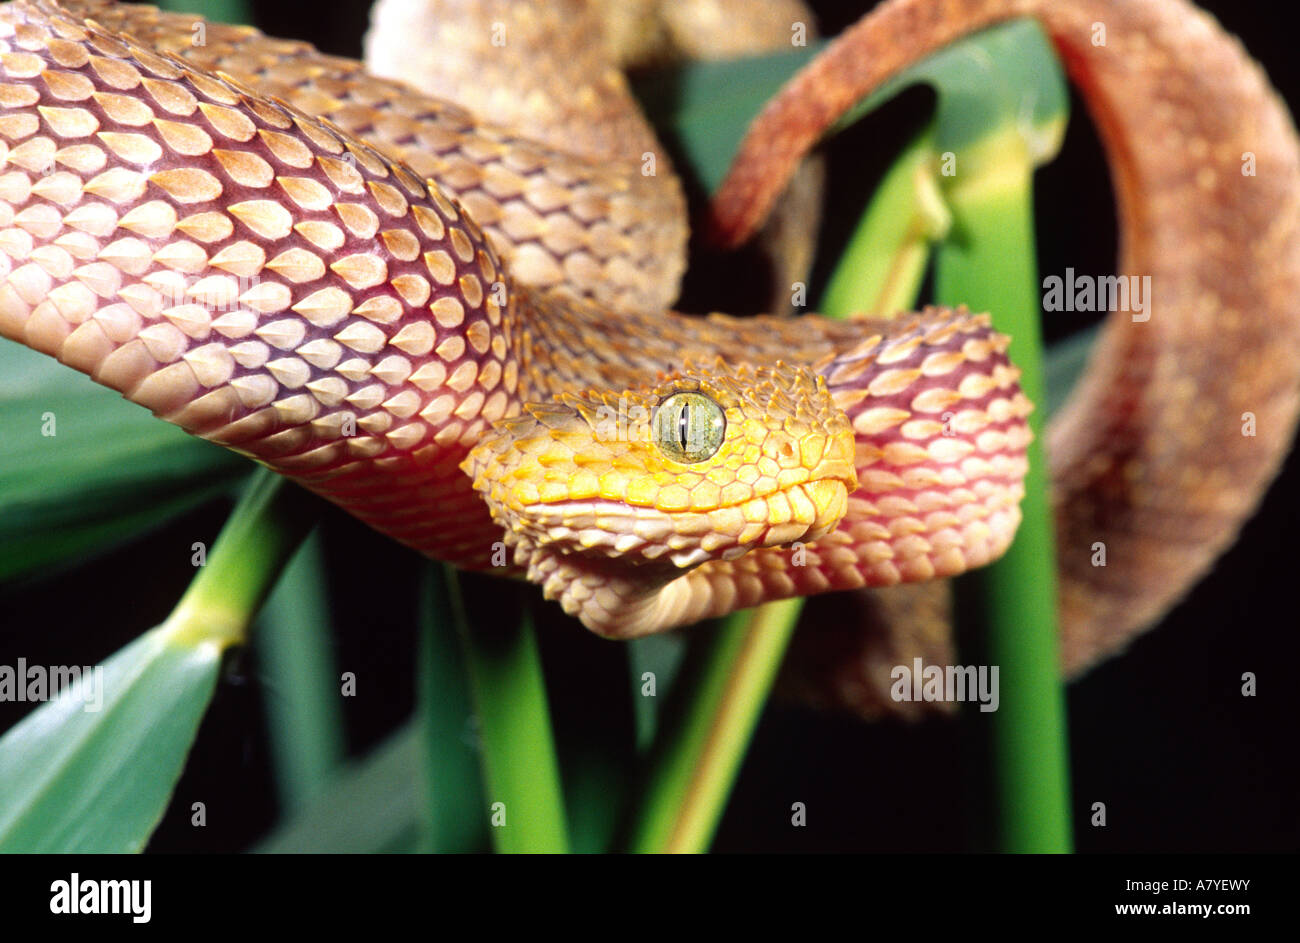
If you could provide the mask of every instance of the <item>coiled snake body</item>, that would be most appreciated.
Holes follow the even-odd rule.
[[[537,84],[566,94],[498,96],[485,105],[493,121],[305,46],[209,23],[146,8],[19,1],[0,9],[0,334],[60,358],[187,430],[255,457],[421,552],[467,567],[488,567],[507,545],[514,563],[593,630],[616,637],[648,633],[778,597],[950,576],[999,556],[1016,532],[1030,406],[988,317],[939,308],[891,321],[698,318],[663,311],[676,295],[685,236],[681,194],[662,157],[656,174],[642,172],[658,148],[615,71],[573,33]],[[954,37],[1016,14],[1040,17],[1085,89],[1110,152],[1124,229],[1122,272],[1153,276],[1152,320],[1143,325],[1112,318],[1081,389],[1049,436],[1061,538],[1066,667],[1079,668],[1150,622],[1206,568],[1254,505],[1289,442],[1297,406],[1300,159],[1286,109],[1239,47],[1182,0],[1060,3],[894,0],[869,17],[773,104],[746,144],[790,166],[857,95]],[[717,205],[735,234],[753,227],[785,180],[740,175],[725,186]],[[448,4],[430,17],[449,51],[485,43],[483,29],[471,36]],[[587,12],[576,1],[546,8],[577,23]],[[1088,565],[1094,541],[1109,542],[1110,566]],[[426,84],[475,97],[434,68]],[[1091,44],[1095,20],[1109,25],[1108,46]],[[1257,176],[1241,175],[1243,152],[1254,154]],[[545,12],[533,12],[527,28],[546,34]],[[1258,434],[1240,435],[1248,411]],[[467,82],[490,97],[492,81]]]

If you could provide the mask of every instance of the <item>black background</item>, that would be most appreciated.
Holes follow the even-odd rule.
[[[1266,851],[1299,849],[1296,668],[1300,661],[1293,583],[1300,521],[1300,464],[1293,456],[1235,547],[1160,627],[1071,687],[1068,691],[1077,848],[1082,851]],[[960,721],[868,723],[776,703],[766,710],[714,846],[721,851],[942,851],[969,848],[973,789]],[[186,549],[193,540],[215,537],[229,507],[217,503],[76,571],[0,591],[0,637],[5,651],[45,664],[104,658],[165,617],[192,574]],[[417,559],[342,515],[329,511],[324,529],[333,572],[345,574],[330,590],[336,625],[335,660],[384,695],[345,700],[349,754],[361,756],[408,717],[412,708]],[[172,806],[149,848],[158,851],[233,851],[247,848],[270,829],[277,816],[256,660],[247,654],[233,659],[203,725]],[[1063,154],[1037,177],[1040,270],[1104,273],[1113,269],[1116,243],[1109,183],[1096,138],[1077,99]],[[564,737],[625,740],[631,717],[608,713],[608,705],[626,700],[625,668],[614,649],[565,619],[547,618],[540,632],[556,724]],[[869,189],[877,167],[881,169],[925,114],[926,92],[909,93],[833,145],[832,194],[852,212],[828,223],[827,257],[861,206],[851,194]],[[255,25],[272,34],[307,39],[328,52],[358,56],[368,4],[354,1],[312,8],[300,3],[258,0]],[[1292,41],[1277,19],[1284,4],[1213,0],[1202,3],[1243,40],[1290,102],[1300,89]],[[833,33],[861,13],[863,3],[816,4],[824,31]],[[198,797],[208,804],[210,828],[190,829],[187,808]],[[795,800],[807,804],[808,828],[791,829],[788,809]],[[1087,809],[1096,800],[1107,804],[1107,827],[1089,827]],[[1256,672],[1260,696],[1244,699],[1239,692],[1242,671]],[[0,730],[17,719],[17,705],[0,705]],[[1057,338],[1078,325],[1047,321],[1048,338]],[[380,591],[398,602],[376,608]]]

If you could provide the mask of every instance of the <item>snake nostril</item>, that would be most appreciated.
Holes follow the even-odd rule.
[[[794,456],[794,447],[788,442],[786,442],[781,445],[780,450],[782,457],[788,458]]]

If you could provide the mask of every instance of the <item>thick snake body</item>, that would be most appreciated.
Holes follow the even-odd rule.
[[[257,458],[423,553],[474,569],[509,559],[596,632],[640,635],[783,596],[950,576],[1000,555],[1018,524],[1029,407],[988,317],[938,309],[888,322],[687,317],[662,310],[676,294],[685,236],[680,190],[612,66],[598,66],[583,95],[591,137],[495,122],[307,47],[208,23],[196,44],[196,18],[131,7],[15,2],[0,12],[0,333],[60,358],[187,430]],[[1077,667],[1130,636],[1202,572],[1250,510],[1288,443],[1297,407],[1300,160],[1287,111],[1240,48],[1184,3],[903,2],[887,4],[810,79],[820,94],[782,97],[748,144],[794,163],[844,102],[950,39],[1013,14],[1039,15],[1081,81],[1104,131],[1121,201],[1126,272],[1153,275],[1154,306],[1145,326],[1112,319],[1081,391],[1050,435],[1062,544],[1067,666]],[[697,464],[668,460],[654,440],[657,409],[679,392],[700,393],[727,417],[719,450]],[[740,177],[722,195],[723,214],[760,216],[769,202],[764,182]],[[1081,563],[1097,540],[1111,547],[1105,570]],[[1094,20],[1108,21],[1109,47],[1089,45]],[[1241,177],[1245,151],[1256,155],[1258,175]],[[1255,436],[1240,435],[1244,412],[1255,416]]]

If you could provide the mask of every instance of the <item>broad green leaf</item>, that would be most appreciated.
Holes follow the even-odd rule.
[[[740,140],[753,117],[792,75],[815,56],[825,43],[816,43],[798,50],[756,57],[713,62],[695,62],[677,67],[658,70],[634,82],[634,91],[647,115],[666,140],[679,145],[690,169],[707,192],[715,190],[725,175]]]
[[[238,25],[255,22],[249,3],[244,0],[160,0],[158,5],[163,9],[181,12],[197,12],[212,22]]]
[[[307,540],[292,559],[265,604],[253,636],[262,671],[263,693],[278,789],[284,807],[295,810],[301,808],[324,788],[341,764],[344,753],[343,719],[331,646],[331,621],[327,588],[329,584],[318,533]]]
[[[190,436],[53,359],[0,338],[0,580],[37,571],[47,566],[119,542],[225,491],[253,469],[248,462],[223,449]]]
[[[201,719],[211,699],[222,655],[218,644],[180,644],[165,624],[147,633],[91,671],[61,697],[41,705],[0,738],[0,852],[139,852],[166,808]]]
[[[936,112],[937,142],[942,150],[961,148],[983,139],[994,128],[1009,122],[1017,124],[1029,139],[1035,164],[1047,162],[1060,148],[1069,98],[1052,50],[1034,21],[1013,21],[955,43],[885,84],[846,115],[838,127],[847,127],[914,84],[932,85],[940,95]],[[789,78],[816,55],[826,43],[814,43],[802,49],[765,56],[716,62],[701,62],[656,72],[635,83],[637,95],[656,127],[666,129],[706,192],[713,192],[721,182],[750,121]]]
[[[927,84],[934,88],[938,97],[935,114],[936,143],[941,151],[959,151],[979,144],[1007,127],[1014,127],[1025,140],[1031,162],[1036,166],[1046,163],[1059,151],[1069,113],[1068,91],[1055,52],[1035,20],[1018,20],[1002,24],[952,44],[885,84],[842,118],[841,127],[851,124],[914,84]]]
[[[418,725],[410,722],[361,761],[345,767],[300,814],[295,815],[253,850],[262,853],[370,853],[415,851],[419,846],[421,818],[420,791],[422,742]]]

